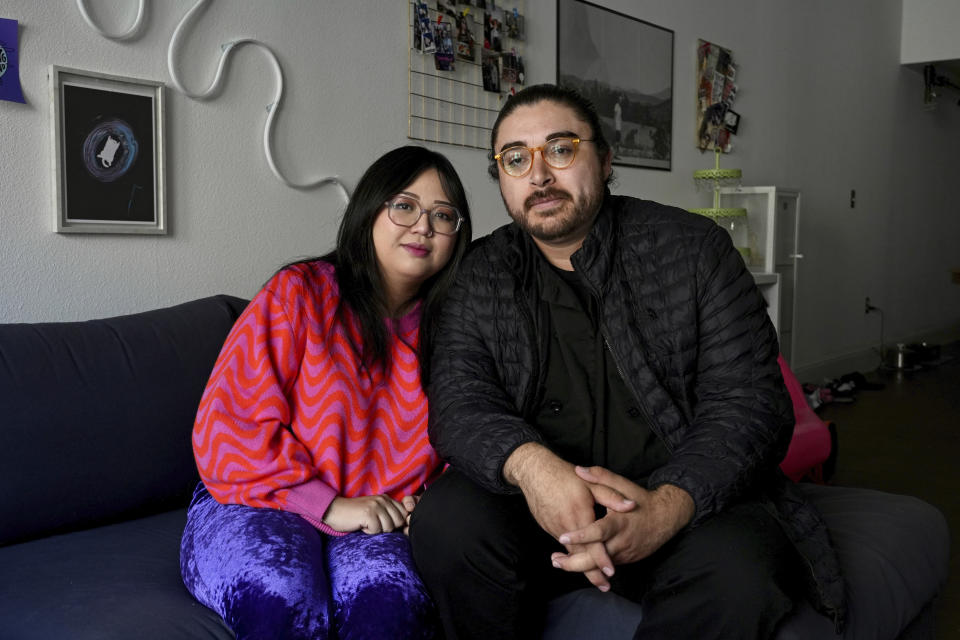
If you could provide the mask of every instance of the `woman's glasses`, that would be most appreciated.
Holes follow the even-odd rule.
[[[456,207],[444,204],[437,205],[430,209],[424,209],[418,199],[410,196],[398,195],[384,203],[389,218],[394,224],[404,227],[411,227],[415,225],[423,214],[427,214],[430,227],[435,232],[442,235],[453,235],[457,233],[463,220],[462,216]]]
[[[579,138],[554,138],[539,147],[512,146],[495,155],[494,158],[499,161],[501,167],[508,176],[519,178],[524,176],[532,169],[534,153],[540,151],[542,158],[547,165],[556,169],[563,169],[568,167],[573,163],[577,153],[579,143],[593,141]]]

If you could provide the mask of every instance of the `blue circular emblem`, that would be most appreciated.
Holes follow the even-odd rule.
[[[113,182],[126,174],[136,161],[139,145],[130,125],[120,119],[111,119],[97,124],[85,139],[82,152],[84,166],[93,177],[102,182]]]

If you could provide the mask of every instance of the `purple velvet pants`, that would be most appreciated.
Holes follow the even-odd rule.
[[[434,638],[437,621],[434,607],[425,588],[417,574],[407,538],[402,533],[366,534],[358,532],[339,537],[324,535],[295,513],[237,505],[223,505],[214,500],[201,483],[194,492],[181,545],[181,573],[186,587],[196,599],[219,614],[240,639],[289,639]]]

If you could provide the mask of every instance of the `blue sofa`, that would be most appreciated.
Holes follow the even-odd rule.
[[[229,296],[217,296],[138,314],[84,322],[0,325],[0,639],[17,640],[65,638],[167,640],[234,637],[217,615],[194,601],[181,583],[177,558],[188,498],[197,479],[190,443],[192,419],[221,344],[247,301]],[[802,486],[827,519],[846,574],[851,607],[846,639],[933,638],[931,603],[947,577],[949,536],[943,514],[920,500],[861,489],[806,485]],[[552,602],[546,638],[631,638],[640,607],[612,595],[586,588]],[[779,640],[835,637],[831,623],[802,602],[776,635]]]

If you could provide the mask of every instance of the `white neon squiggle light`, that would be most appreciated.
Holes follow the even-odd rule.
[[[221,54],[213,80],[207,90],[197,93],[191,92],[184,87],[177,74],[175,63],[175,51],[180,49],[180,42],[186,25],[209,0],[200,0],[186,13],[177,26],[168,47],[167,61],[171,80],[178,90],[188,97],[198,100],[206,100],[218,92],[223,79],[223,73],[230,54],[237,47],[248,44],[255,46],[266,54],[272,66],[276,83],[276,89],[273,103],[267,106],[268,114],[264,128],[263,139],[264,152],[269,166],[274,175],[285,185],[292,188],[304,190],[315,188],[325,184],[334,184],[339,187],[348,202],[350,196],[349,192],[338,176],[323,177],[306,183],[293,183],[282,174],[274,161],[271,142],[274,120],[282,101],[284,85],[282,68],[274,52],[263,42],[253,39],[245,38],[229,42],[221,46]]]
[[[119,34],[111,34],[106,32],[93,20],[88,11],[85,0],[77,0],[78,7],[82,16],[89,26],[102,36],[109,39],[121,41],[129,39],[135,36],[139,31],[142,26],[145,15],[145,0],[139,0],[138,5],[138,12],[133,24],[127,31]]]
[[[258,40],[246,38],[233,41],[221,45],[221,54],[213,80],[207,90],[197,93],[189,91],[182,83],[176,71],[174,52],[180,48],[180,42],[187,23],[192,19],[209,0],[199,0],[185,15],[175,29],[168,48],[167,57],[168,68],[171,80],[176,89],[191,99],[206,100],[217,94],[222,83],[224,70],[231,52],[236,48],[243,45],[253,45],[265,53],[270,61],[276,82],[276,89],[273,102],[266,107],[268,113],[264,128],[263,137],[264,152],[269,168],[278,180],[286,186],[301,190],[310,190],[326,184],[334,184],[339,188],[348,203],[350,198],[350,192],[337,175],[315,179],[304,183],[294,183],[287,179],[281,172],[274,159],[271,142],[274,120],[282,102],[284,86],[282,69],[278,59],[272,50],[264,43]],[[93,21],[88,12],[84,0],[77,0],[77,4],[84,19],[92,28],[104,37],[115,40],[129,39],[138,32],[142,25],[145,12],[145,0],[139,0],[138,13],[133,26],[121,35],[114,35],[106,33]]]

